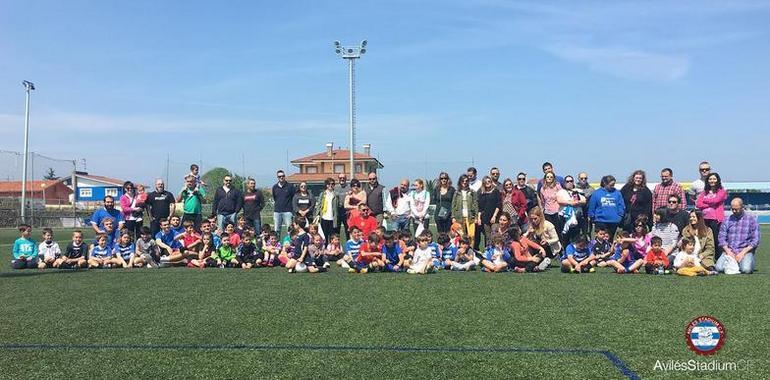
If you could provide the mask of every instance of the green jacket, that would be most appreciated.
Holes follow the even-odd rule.
[[[461,190],[456,190],[454,196],[452,203],[452,217],[457,220],[462,220],[463,216],[462,210],[463,208],[463,198]],[[469,190],[467,199],[468,203],[468,218],[473,220],[477,217],[478,213],[478,196],[476,192]]]
[[[338,211],[341,206],[339,198],[337,194],[333,193],[331,202],[334,228],[335,228],[339,225],[338,216]],[[315,218],[319,218],[319,221],[322,214],[322,209],[326,201],[327,194],[326,190],[322,191],[317,200],[315,207]]]
[[[202,202],[206,194],[204,187],[199,187],[196,191],[188,190],[186,187],[181,190],[180,194],[183,204],[183,212],[186,214],[201,214],[202,206]]]
[[[230,261],[236,257],[236,252],[234,248],[230,246],[226,246],[222,245],[220,248],[212,253],[211,257],[216,260],[217,259],[224,261]]]

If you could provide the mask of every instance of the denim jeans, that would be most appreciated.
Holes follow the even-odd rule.
[[[247,224],[253,228],[256,234],[260,234],[262,229],[261,217],[258,217],[253,219],[249,218],[246,218],[246,220]]]
[[[274,212],[273,214],[275,226],[274,227],[280,241],[282,227],[285,225],[288,230],[291,226],[293,216],[293,212]]]
[[[750,252],[745,255],[739,263],[740,272],[744,274],[749,274],[753,273],[754,267],[754,256],[753,252]],[[717,261],[715,265],[715,269],[719,272],[723,273],[724,271],[725,263],[727,255],[723,254]]]
[[[394,221],[394,228],[392,228],[396,231],[406,231],[409,229],[410,217],[405,215],[400,215],[395,217]]]
[[[225,230],[225,225],[228,221],[233,223],[234,225],[235,223],[235,219],[236,213],[231,213],[233,214],[218,214],[217,217],[217,225],[220,230],[223,231]]]

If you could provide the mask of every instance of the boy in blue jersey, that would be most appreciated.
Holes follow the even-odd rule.
[[[610,242],[608,229],[605,227],[600,225],[597,227],[595,240],[591,243],[591,249],[598,267],[605,267],[612,258],[614,251],[613,244]]]
[[[31,237],[32,227],[26,224],[21,224],[18,228],[20,236],[14,243],[13,248],[12,269],[30,269],[39,267],[38,252],[38,246],[34,240]]]
[[[160,220],[160,225],[161,231],[156,234],[155,238],[156,244],[160,252],[160,262],[164,265],[168,265],[168,258],[179,254],[179,248],[181,247],[181,243],[176,239],[175,240],[176,234],[172,229],[168,220],[164,218]]]
[[[113,248],[113,256],[116,263],[126,269],[135,251],[135,247],[132,243],[130,233],[125,232],[119,236],[118,242]]]
[[[355,272],[356,263],[362,243],[361,236],[362,234],[361,229],[356,226],[352,226],[350,229],[350,240],[347,241],[345,245],[345,253],[342,259],[337,262],[343,268],[348,269],[348,272]]]
[[[434,260],[434,265],[436,268],[451,269],[453,264],[455,261],[457,253],[457,247],[452,244],[451,239],[447,233],[439,233],[437,240],[438,246],[440,250],[440,257],[438,261]]]
[[[499,234],[494,234],[492,237],[492,245],[488,248],[484,254],[477,253],[477,258],[479,259],[479,263],[483,270],[490,272],[504,272],[508,267],[508,263],[510,260],[510,251],[505,245],[505,238]]]
[[[107,217],[103,219],[102,224],[104,232],[98,235],[104,235],[106,239],[106,247],[111,251],[112,251],[120,235],[119,231],[115,227],[115,220],[111,217]],[[94,239],[94,246],[99,243]]]
[[[563,273],[574,273],[595,272],[595,257],[591,250],[589,249],[587,239],[581,236],[572,243],[568,245],[562,258],[561,269]]]
[[[431,265],[433,269],[443,268],[443,263],[441,257],[442,252],[441,248],[434,240],[433,234],[426,228],[425,231],[421,233],[421,236],[424,235],[428,238],[429,244],[428,242],[428,247],[431,251],[432,261]]]
[[[400,257],[402,252],[400,244],[396,240],[393,234],[387,232],[383,237],[384,242],[382,246],[382,252],[385,256],[385,270],[389,272],[398,272],[402,270],[402,267],[400,265],[401,259]]]
[[[92,245],[89,253],[88,262],[89,268],[104,268],[108,269],[120,264],[120,261],[114,258],[113,251],[114,250],[107,245],[108,237],[104,234],[98,234],[96,237],[96,244]]]

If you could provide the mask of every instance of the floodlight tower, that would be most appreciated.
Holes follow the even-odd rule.
[[[345,47],[341,45],[340,41],[334,41],[335,53],[342,58],[348,61],[349,67],[349,151],[350,179],[355,179],[354,155],[355,149],[355,124],[356,120],[355,95],[355,60],[361,58],[362,55],[366,53],[367,40],[362,40],[358,46],[350,47]]]
[[[35,84],[29,81],[25,80],[22,83],[25,88],[26,94],[25,121],[24,141],[23,158],[22,188],[21,201],[21,218],[23,223],[26,223],[26,198],[27,176],[28,154],[29,130],[29,121],[30,99],[31,91],[35,91]]]

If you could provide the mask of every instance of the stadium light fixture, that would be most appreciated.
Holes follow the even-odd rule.
[[[27,178],[28,155],[29,155],[28,149],[29,143],[29,123],[30,97],[31,91],[35,91],[35,84],[29,81],[25,80],[22,83],[25,88],[26,95],[25,118],[24,144],[23,155],[22,191],[21,202],[21,218],[23,223],[27,223],[26,216],[26,200]]]
[[[355,129],[356,117],[355,94],[355,60],[359,59],[362,55],[366,53],[367,40],[363,40],[358,46],[344,46],[338,41],[334,41],[335,53],[342,58],[348,61],[349,69],[349,152],[350,178],[355,179],[355,161],[354,157],[355,147]]]

